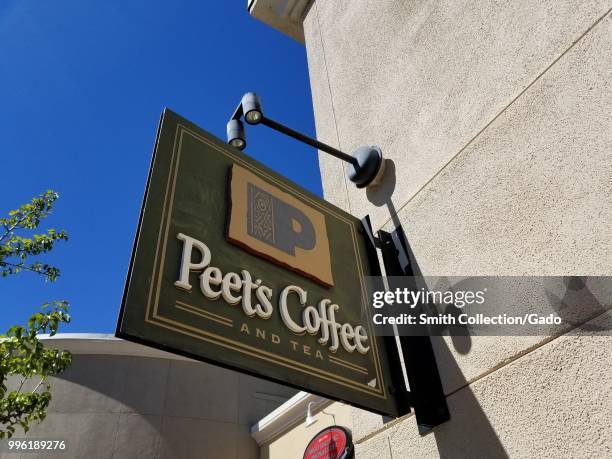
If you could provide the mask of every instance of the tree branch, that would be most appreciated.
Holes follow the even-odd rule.
[[[0,266],[12,266],[18,268],[28,270],[37,273],[41,275],[46,275],[44,270],[38,269],[36,269],[30,266],[22,264],[17,264],[4,261],[0,261]]]
[[[5,234],[0,237],[0,242],[1,242],[10,234],[24,221],[32,214],[35,212],[35,208],[29,212],[24,214],[23,214],[22,218],[15,222],[15,224],[11,227],[10,228],[5,226],[6,231]]]
[[[40,381],[39,382],[36,387],[35,387],[31,393],[33,394],[37,392],[38,389],[44,381],[45,379],[45,377],[41,377]]]

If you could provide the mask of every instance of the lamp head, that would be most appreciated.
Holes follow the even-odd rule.
[[[232,146],[242,151],[246,146],[246,140],[243,123],[239,120],[235,119],[231,119],[227,124],[227,143]]]
[[[247,92],[243,97],[241,102],[244,118],[248,124],[254,125],[260,123],[263,116],[261,105],[259,98],[256,94],[252,92]]]

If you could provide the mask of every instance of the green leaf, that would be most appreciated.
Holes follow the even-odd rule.
[[[71,356],[69,352],[45,347],[37,336],[42,333],[56,334],[63,324],[70,323],[69,306],[67,301],[54,301],[44,304],[40,311],[33,314],[27,321],[27,326],[16,325],[9,328],[6,334],[0,336],[0,438],[12,438],[17,426],[27,433],[32,423],[44,421],[51,398],[50,386],[47,378],[59,374],[71,365]],[[59,269],[37,258],[54,249],[56,242],[69,240],[67,233],[52,228],[32,234],[32,231],[38,228],[42,220],[52,213],[54,202],[60,197],[55,191],[49,190],[16,209],[9,211],[7,217],[0,217],[0,241],[0,276],[5,277],[24,271],[33,272],[42,276],[47,281],[55,281],[60,274]],[[7,386],[8,376],[13,376],[10,381],[20,381],[18,385],[10,383],[10,391]],[[32,387],[27,391],[21,391],[25,387]]]

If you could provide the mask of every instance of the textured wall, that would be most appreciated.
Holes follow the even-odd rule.
[[[504,366],[450,395],[447,399],[453,420],[435,429],[433,434],[419,438],[413,415],[386,428],[372,433],[357,445],[357,458],[393,459],[411,457],[461,457],[496,458],[509,457],[542,458],[611,457],[612,441],[610,433],[612,397],[610,390],[612,383],[611,341],[609,336],[598,336],[591,329],[597,326],[612,326],[612,314],[606,313],[586,325],[578,336],[561,336]]]
[[[83,459],[112,458],[131,459],[138,458],[167,459],[212,458],[255,459],[259,457],[258,447],[250,435],[250,426],[295,394],[295,390],[203,363],[155,358],[111,355],[74,355],[72,365],[61,377],[52,379],[52,401],[45,421],[33,427],[25,437],[18,429],[14,437],[29,439],[65,439],[69,445],[66,453],[56,455],[46,452],[41,454],[25,453],[21,456],[28,459],[53,457]],[[0,457],[17,458],[16,454],[0,454]]]
[[[319,155],[326,198],[359,217],[370,213],[376,230],[403,224],[417,267],[425,275],[612,275],[612,58],[612,1],[417,1],[316,0],[304,23],[317,134],[321,140],[348,151],[363,143],[378,144],[391,162],[381,190],[359,191],[346,181],[342,163],[325,155]],[[600,456],[612,454],[612,417],[609,400],[612,337],[568,336],[555,337],[471,337],[468,343],[445,338],[433,340],[453,420],[426,437],[418,438],[413,417],[384,425],[380,417],[354,409],[352,423],[360,457],[510,456]]]

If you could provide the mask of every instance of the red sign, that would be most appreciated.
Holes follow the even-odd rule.
[[[309,443],[306,448],[303,459],[348,459],[353,457],[353,446],[350,433],[347,429],[339,426],[332,426],[326,428],[318,433]]]

